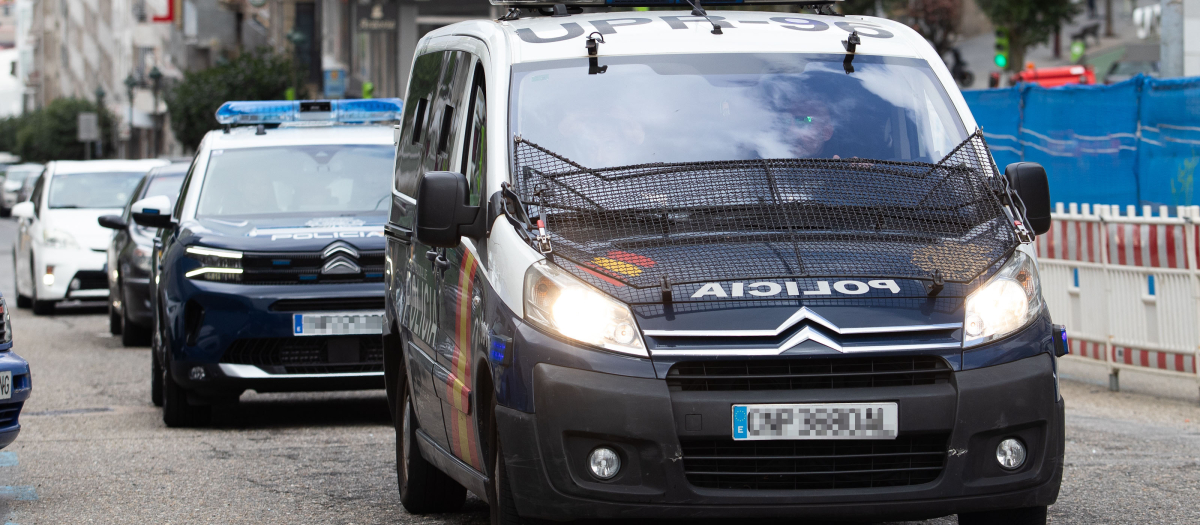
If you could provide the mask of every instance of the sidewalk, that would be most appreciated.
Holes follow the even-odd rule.
[[[1113,0],[1114,15],[1113,17],[1115,38],[1104,37],[1104,0],[1097,0],[1097,18],[1088,19],[1086,9],[1062,30],[1062,58],[1056,60],[1053,56],[1052,41],[1029,49],[1026,54],[1026,62],[1033,62],[1038,68],[1070,65],[1070,35],[1079,31],[1082,27],[1097,22],[1101,24],[1099,45],[1089,36],[1084,62],[1094,66],[1099,83],[1113,62],[1120,58],[1127,44],[1152,44],[1158,41],[1157,34],[1145,40],[1138,39],[1132,20],[1132,8],[1155,4],[1159,0]],[[989,32],[959,42],[958,47],[969,68],[975,75],[975,83],[963,89],[987,89],[990,72],[1001,71],[993,64],[995,39],[994,33]],[[1080,2],[1080,6],[1085,6],[1086,2]],[[1006,78],[1010,73],[1003,73]]]

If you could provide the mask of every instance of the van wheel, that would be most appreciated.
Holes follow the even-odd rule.
[[[211,406],[192,405],[187,398],[187,391],[173,379],[168,366],[161,366],[163,391],[162,400],[163,419],[166,425],[173,428],[206,426],[209,422],[211,417]]]
[[[1045,525],[1047,521],[1047,506],[1034,507],[974,513],[958,514],[958,521],[959,525]]]
[[[519,525],[524,523],[518,513],[508,477],[500,443],[497,436],[495,444],[492,491],[492,503],[490,507],[490,520],[492,525]]]
[[[394,418],[397,435],[397,475],[401,502],[407,511],[413,514],[422,514],[454,511],[462,507],[466,497],[466,489],[422,457],[416,441],[417,419],[412,407],[413,403],[407,387],[407,381],[402,381],[399,387],[403,393],[398,406],[401,414]]]

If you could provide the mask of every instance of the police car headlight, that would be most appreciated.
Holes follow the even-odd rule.
[[[240,281],[242,272],[242,252],[197,246],[188,246],[185,251],[188,257],[200,262],[200,267],[186,272],[185,276],[189,278],[216,281]]]
[[[1024,327],[1038,317],[1043,307],[1039,278],[1033,259],[1019,250],[991,280],[967,299],[964,326],[964,347],[971,347],[1002,338]]]
[[[564,271],[542,260],[531,266],[525,277],[524,299],[526,320],[542,328],[580,342],[615,352],[643,356],[648,355],[629,307],[609,297]]]

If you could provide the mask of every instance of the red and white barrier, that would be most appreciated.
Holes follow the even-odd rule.
[[[1119,370],[1130,369],[1200,380],[1200,330],[1200,227],[1200,206],[1177,207],[1175,216],[1170,216],[1168,207],[1160,207],[1156,216],[1148,205],[1139,216],[1135,207],[1129,205],[1123,214],[1118,206],[1069,204],[1069,208],[1058,202],[1050,231],[1038,237],[1036,244],[1044,294],[1055,322],[1067,325],[1072,359],[1108,366],[1114,390]]]

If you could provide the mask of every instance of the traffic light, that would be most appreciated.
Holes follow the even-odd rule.
[[[1006,69],[1009,63],[1010,49],[1010,42],[1007,30],[1001,28],[996,30],[995,35],[995,51],[994,62],[996,66],[1002,69]]]

